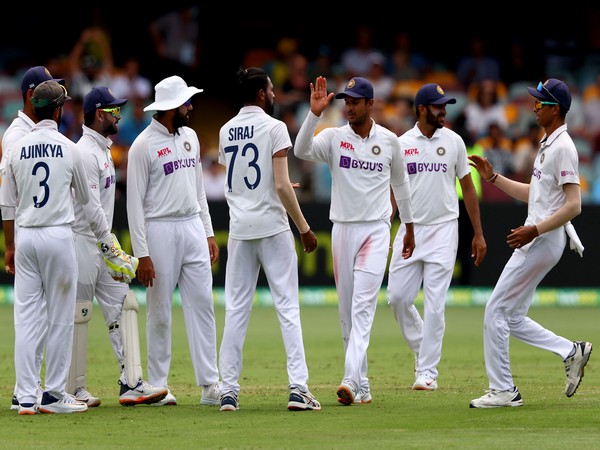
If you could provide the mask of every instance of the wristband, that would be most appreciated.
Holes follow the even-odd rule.
[[[498,175],[498,173],[494,173],[490,178],[485,181],[492,183],[493,184],[494,184],[496,179]]]

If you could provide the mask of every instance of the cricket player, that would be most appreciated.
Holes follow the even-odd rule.
[[[88,176],[91,200],[84,206],[74,201],[75,218],[74,229],[79,268],[73,353],[67,391],[91,407],[99,406],[102,401],[87,390],[86,369],[88,322],[92,319],[93,298],[96,297],[109,332],[110,341],[120,369],[120,388],[119,401],[121,405],[151,404],[162,400],[168,393],[166,388],[152,386],[142,379],[137,321],[138,304],[134,293],[129,287],[130,278],[118,280],[112,277],[97,242],[110,242],[115,238],[111,233],[114,211],[116,174],[111,152],[112,141],[110,137],[118,132],[118,124],[121,118],[120,111],[128,99],[116,98],[106,86],[96,86],[83,97],[84,123],[82,127],[82,136],[77,144],[80,150]]]
[[[53,80],[41,82],[34,90],[31,99],[38,122],[32,127],[31,131],[9,148],[5,172],[0,189],[0,207],[16,208],[14,219],[3,218],[4,234],[6,249],[6,270],[15,275],[14,294],[15,366],[19,415],[42,413],[62,413],[85,412],[88,406],[65,391],[71,355],[78,269],[72,227],[74,217],[71,188],[78,202],[85,204],[89,201],[89,189],[85,168],[76,144],[58,132],[64,103],[70,99],[64,86]],[[36,361],[39,332],[47,326],[45,353],[45,389],[38,405],[37,391],[40,375]],[[18,228],[18,235],[15,241],[15,221]]]
[[[516,407],[524,405],[521,395],[515,384],[510,366],[509,351],[510,336],[528,344],[556,354],[563,362],[566,375],[565,396],[574,396],[584,374],[584,369],[591,355],[592,343],[584,341],[573,341],[557,335],[526,316],[539,283],[558,262],[563,254],[568,233],[572,240],[580,242],[570,221],[581,213],[581,199],[577,149],[567,130],[566,115],[571,105],[571,95],[566,82],[553,78],[549,79],[535,88],[527,88],[530,95],[535,98],[533,110],[537,122],[544,130],[529,183],[517,182],[497,173],[487,159],[477,155],[469,156],[472,164],[483,178],[514,198],[528,204],[525,224],[512,229],[507,237],[507,244],[513,251],[486,305],[484,317],[484,356],[489,385],[488,393],[470,401],[470,408]],[[581,255],[584,249],[573,246]]]
[[[471,253],[475,266],[479,266],[483,260],[487,251],[481,223],[477,193],[472,182],[467,151],[463,139],[455,132],[445,127],[446,105],[456,103],[456,99],[446,96],[440,85],[431,82],[421,87],[415,97],[416,125],[399,137],[400,151],[410,177],[415,239],[419,243],[410,259],[401,258],[402,243],[399,238],[395,239],[389,268],[388,289],[388,301],[405,340],[415,355],[415,379],[412,390],[437,390],[438,365],[441,359],[445,322],[444,316],[446,295],[452,279],[458,246],[458,225],[459,207],[456,183],[458,178],[462,190],[464,201],[474,233],[471,243]],[[422,286],[424,294],[424,314],[422,318],[414,303]],[[401,236],[402,224],[397,236]]]
[[[259,272],[262,267],[267,278],[280,324],[286,355],[289,393],[288,410],[320,410],[321,406],[308,389],[308,372],[303,341],[298,294],[298,273],[296,249],[288,218],[289,214],[299,231],[304,249],[308,254],[316,248],[317,240],[301,210],[288,174],[287,154],[292,145],[288,130],[283,122],[273,118],[275,96],[271,79],[263,69],[253,67],[246,69],[241,67],[237,72],[240,95],[243,105],[238,114],[221,127],[219,137],[219,161],[226,166],[227,184],[223,186],[230,213],[228,256],[225,279],[225,324],[220,351],[220,365],[222,380],[221,411],[238,410],[239,380],[242,368],[242,350],[245,339]]]
[[[135,140],[129,150],[127,174],[127,212],[134,254],[139,260],[137,278],[147,289],[147,321],[148,381],[154,386],[167,386],[171,357],[171,323],[174,290],[179,287],[196,384],[202,387],[201,404],[220,405],[220,386],[217,362],[216,327],[213,302],[211,265],[217,261],[219,254],[203,184],[199,139],[195,131],[188,126],[190,113],[193,109],[192,97],[203,90],[189,85],[179,76],[169,76],[155,85],[155,101],[143,111],[156,111],[150,124]],[[176,398],[169,390],[167,396],[155,405],[177,405]]]
[[[389,250],[392,208],[390,200],[390,185],[394,192],[400,217],[405,227],[402,251],[403,258],[410,258],[415,247],[409,180],[401,157],[397,135],[375,123],[371,116],[374,100],[372,84],[366,78],[354,77],[346,85],[344,91],[334,95],[338,99],[344,99],[348,125],[328,128],[314,136],[320,117],[333,98],[334,93],[327,93],[327,80],[320,76],[311,84],[310,109],[299,131],[294,148],[295,155],[302,159],[328,163],[332,178],[330,218],[332,222],[332,246],[335,280],[339,306],[339,316],[345,352],[344,376],[337,390],[338,400],[341,404],[370,403],[372,399],[367,372],[367,351],[378,298],[386,267]]]

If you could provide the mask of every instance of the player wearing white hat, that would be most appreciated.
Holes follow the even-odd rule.
[[[143,109],[157,111],[149,125],[135,140],[129,149],[127,175],[127,211],[134,255],[140,259],[136,278],[147,288],[147,325],[148,381],[154,386],[167,386],[171,357],[171,334],[172,300],[175,289],[179,287],[196,384],[203,387],[201,404],[220,405],[220,387],[217,361],[216,328],[212,290],[213,284],[211,266],[218,259],[219,249],[215,239],[207,201],[204,189],[198,135],[188,125],[193,96],[203,90],[188,85],[180,76],[171,76],[159,82],[155,87],[155,102]],[[168,395],[155,405],[176,405],[176,397],[169,391]]]
[[[410,179],[415,239],[419,243],[410,259],[403,259],[400,253],[402,242],[396,237],[389,269],[388,300],[405,340],[415,355],[415,379],[412,390],[437,390],[438,365],[441,359],[445,322],[444,314],[446,295],[452,279],[458,246],[458,226],[459,208],[456,180],[460,182],[466,207],[474,233],[471,245],[471,255],[476,266],[480,265],[485,256],[487,248],[482,229],[477,194],[472,181],[465,143],[457,133],[445,127],[446,105],[456,103],[454,98],[447,97],[439,85],[432,83],[421,86],[415,97],[416,125],[399,137],[400,148]],[[414,303],[422,286],[424,294],[424,314],[422,318]],[[402,224],[398,234],[404,229]]]
[[[314,136],[319,119],[333,98],[333,93],[327,93],[327,80],[317,76],[316,83],[311,83],[310,110],[299,131],[294,148],[295,155],[302,159],[328,163],[332,178],[330,218],[332,222],[332,248],[335,280],[338,297],[339,317],[345,353],[344,377],[337,390],[338,400],[341,404],[370,403],[372,399],[367,372],[367,351],[379,293],[385,272],[389,250],[392,208],[390,200],[390,185],[394,191],[400,218],[406,224],[402,252],[403,257],[410,258],[415,247],[409,178],[402,160],[397,135],[374,122],[370,114],[374,103],[372,84],[364,78],[354,77],[347,84],[343,92],[336,94],[336,98],[345,100],[345,108],[348,124],[344,126],[327,128]]]
[[[592,350],[592,343],[583,341],[573,341],[557,335],[527,316],[528,311],[539,283],[558,262],[563,254],[567,237],[564,226],[581,213],[581,199],[577,149],[567,130],[566,115],[571,105],[571,96],[568,86],[561,80],[551,78],[534,88],[528,88],[528,92],[536,99],[534,107],[537,122],[544,130],[529,184],[515,181],[494,172],[492,166],[487,159],[477,155],[469,156],[472,164],[483,178],[519,201],[526,202],[528,206],[527,216],[524,225],[513,228],[507,238],[507,244],[514,250],[501,275],[486,305],[484,317],[484,354],[486,370],[489,381],[489,391],[479,398],[471,400],[470,408],[518,407],[524,404],[521,395],[515,384],[510,366],[509,349],[510,336],[516,338],[528,344],[551,352],[559,356],[564,364],[566,375],[565,393],[568,398],[574,395],[581,381]],[[578,241],[573,228],[568,232]],[[584,250],[574,247],[580,254]]]
[[[38,121],[29,133],[9,148],[4,177],[0,189],[0,206],[16,208],[15,219],[3,218],[6,249],[5,259],[8,272],[15,275],[14,294],[15,366],[19,414],[34,414],[38,411],[46,413],[86,412],[88,406],[65,392],[70,360],[73,335],[73,320],[76,296],[77,263],[72,227],[74,216],[71,194],[72,187],[76,200],[83,204],[89,202],[89,191],[86,173],[79,151],[75,144],[58,131],[64,103],[70,99],[65,88],[54,80],[41,82],[36,88],[31,98]],[[46,325],[47,329],[44,393],[38,406],[37,391],[40,374],[36,362],[36,352],[39,332]],[[14,239],[15,221],[18,228],[18,240]]]
[[[88,322],[92,319],[93,297],[97,299],[109,331],[110,340],[120,368],[120,390],[119,401],[121,405],[151,404],[161,400],[169,393],[165,387],[157,388],[142,380],[137,323],[137,301],[133,292],[129,289],[130,275],[120,281],[112,277],[109,267],[103,259],[103,254],[98,247],[97,242],[111,243],[115,238],[111,233],[114,211],[116,174],[111,152],[112,141],[109,137],[117,133],[121,107],[126,103],[127,99],[116,98],[107,87],[97,86],[83,97],[84,123],[82,127],[82,136],[77,144],[81,152],[88,176],[90,191],[90,201],[84,206],[74,202],[75,216],[74,230],[79,268],[73,353],[67,388],[77,399],[86,402],[89,407],[100,406],[101,400],[87,391],[86,368]],[[127,315],[133,315],[130,321]]]
[[[18,111],[16,116],[4,133],[2,139],[2,158],[0,162],[0,176],[3,176],[6,167],[6,163],[10,150],[14,143],[22,137],[29,133],[37,121],[31,99],[34,89],[41,83],[45,81],[52,80],[56,81],[64,85],[64,79],[54,79],[47,68],[43,66],[35,66],[28,69],[23,75],[21,82],[21,89],[23,100],[23,105],[22,109]],[[45,322],[40,329],[36,354],[36,366],[39,372],[42,366],[46,332],[47,331]],[[11,207],[2,207],[2,219],[15,219],[15,208]],[[16,393],[16,384],[11,406],[11,410],[19,410],[19,404]],[[40,398],[43,390],[40,383],[38,392]],[[17,231],[15,228],[15,236]]]
[[[297,256],[288,216],[292,218],[300,233],[304,251],[310,253],[317,247],[317,240],[302,213],[288,176],[287,154],[292,145],[288,130],[283,122],[272,117],[275,98],[272,81],[262,68],[238,69],[239,92],[243,105],[238,114],[221,127],[219,137],[219,160],[227,169],[227,184],[223,186],[230,213],[230,224],[225,282],[225,324],[220,352],[220,366],[222,378],[221,411],[238,410],[239,380],[242,368],[242,351],[259,273],[261,266],[267,278],[280,324],[286,354],[289,393],[288,410],[320,410],[321,406],[308,389],[308,370],[305,357],[299,306]]]

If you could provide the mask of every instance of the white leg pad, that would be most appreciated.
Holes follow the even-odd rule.
[[[138,380],[142,378],[142,372],[140,350],[138,326],[138,316],[139,306],[134,292],[130,290],[125,297],[121,314],[121,324],[120,322],[121,337],[123,342],[125,374],[127,379],[127,383],[131,386],[135,386]]]
[[[82,301],[78,300],[76,304],[74,326],[72,356],[67,385],[67,392],[73,394],[78,387],[86,387],[87,348],[88,342],[88,322],[92,319],[93,305],[92,301],[86,300]]]

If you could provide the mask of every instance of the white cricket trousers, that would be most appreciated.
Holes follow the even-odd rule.
[[[260,269],[262,267],[268,282],[279,324],[287,357],[288,386],[296,385],[302,389],[307,389],[308,373],[303,341],[298,294],[298,264],[293,233],[289,230],[273,236],[251,240],[237,240],[230,237],[228,241],[228,255],[225,279],[225,317],[223,337],[220,348],[219,364],[222,380],[222,392],[240,392],[239,380],[243,364],[242,352],[251,312]]]
[[[531,345],[558,354],[563,361],[573,349],[573,342],[548,330],[527,316],[536,288],[549,271],[557,264],[563,253],[566,243],[566,235],[563,226],[535,238],[530,244],[515,250],[504,268],[486,305],[484,319],[484,353],[486,370],[489,381],[489,388],[502,391],[511,389],[515,386],[510,366],[509,353],[509,340],[511,336]]]
[[[64,396],[71,360],[77,276],[78,272],[74,236],[70,225],[45,227],[20,227],[15,248],[14,317],[15,337],[15,362],[17,397],[20,403],[37,403],[37,384],[40,379],[39,368],[36,363],[36,348],[41,329],[48,326],[45,353],[45,364],[46,370],[44,383],[45,389],[49,394],[59,399]]]
[[[154,265],[156,276],[153,287],[147,288],[147,326],[148,382],[154,386],[168,386],[168,376],[170,367],[172,338],[171,334],[173,293],[179,287],[189,347],[197,386],[204,386],[218,382],[219,378],[217,364],[216,329],[212,291],[212,275],[209,251],[206,234],[199,215],[189,218],[162,220],[151,220],[147,222],[147,239],[150,256]]]
[[[415,374],[426,374],[435,379],[438,375],[438,365],[441,359],[443,340],[445,329],[445,301],[452,278],[458,248],[458,221],[454,219],[440,224],[428,225],[414,224],[415,248],[412,256],[406,260],[402,258],[403,237],[405,233],[405,225],[401,224],[394,242],[388,277],[388,302],[401,329],[404,338],[409,347],[415,354]],[[423,319],[414,303],[422,286],[424,296]]]
[[[368,368],[367,351],[379,295],[387,263],[390,241],[390,224],[383,221],[376,222],[348,223],[334,223],[332,229],[332,248],[334,268],[334,276],[338,298],[338,312],[345,353],[344,380],[353,381],[358,388],[367,388],[369,384],[367,373]]]

